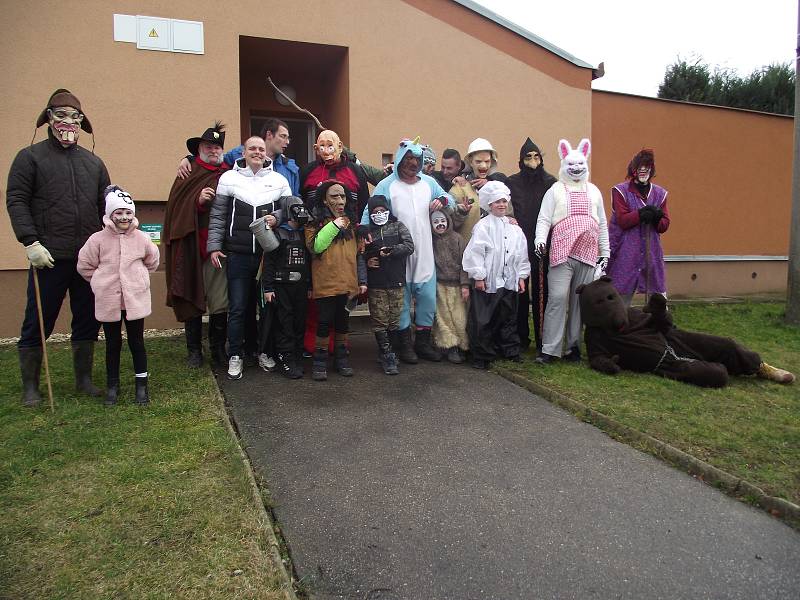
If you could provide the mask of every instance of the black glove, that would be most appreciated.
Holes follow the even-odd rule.
[[[362,239],[366,239],[370,233],[370,229],[368,225],[359,224],[356,229],[356,234],[358,238]]]
[[[664,215],[663,211],[657,207],[652,207],[652,223],[654,227],[658,225],[661,219]]]
[[[647,205],[638,210],[640,224],[649,224],[653,222],[654,215],[653,214],[653,206]]]

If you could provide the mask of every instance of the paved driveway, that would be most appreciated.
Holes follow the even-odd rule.
[[[441,363],[403,366],[399,377],[384,376],[377,365],[372,336],[352,335],[355,377],[346,380],[331,372],[328,382],[292,381],[251,368],[239,382],[220,382],[256,472],[266,477],[278,523],[289,546],[296,571],[313,598],[390,599],[687,598],[800,599],[800,535],[782,523],[612,438],[496,375]]]

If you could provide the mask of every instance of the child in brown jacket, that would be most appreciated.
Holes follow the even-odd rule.
[[[316,335],[312,380],[321,381],[327,380],[327,363],[330,331],[333,327],[335,337],[334,368],[340,375],[348,377],[353,375],[353,369],[349,366],[347,345],[349,314],[348,303],[367,291],[366,266],[358,248],[364,244],[357,239],[355,214],[350,214],[354,205],[350,191],[342,184],[334,180],[326,180],[317,187],[315,197],[319,200],[314,207],[314,221],[305,227],[305,242],[312,255],[312,296],[316,301],[319,313]]]

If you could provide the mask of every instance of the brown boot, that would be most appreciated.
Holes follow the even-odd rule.
[[[769,380],[783,384],[790,384],[795,381],[795,375],[788,371],[774,367],[764,362],[763,361],[760,365],[756,374],[760,378]]]

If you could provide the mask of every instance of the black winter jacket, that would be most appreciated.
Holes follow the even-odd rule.
[[[406,260],[414,251],[414,243],[411,235],[407,227],[392,215],[384,226],[369,225],[369,231],[372,237],[372,243],[365,246],[364,256],[365,260],[378,255],[380,264],[379,268],[367,268],[368,288],[384,289],[403,286],[406,281]],[[391,254],[387,257],[379,256],[379,250],[383,247],[391,247]]]
[[[103,229],[102,218],[105,211],[104,191],[110,182],[108,173],[101,159],[82,147],[75,145],[65,148],[50,134],[47,139],[19,151],[9,171],[7,193],[7,208],[14,232],[19,242],[25,245],[38,241],[50,252],[54,259],[77,259],[78,252],[92,234]]]

